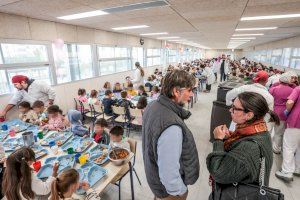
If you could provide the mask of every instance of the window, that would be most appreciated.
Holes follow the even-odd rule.
[[[291,60],[291,65],[290,66],[291,68],[300,69],[300,58],[294,58],[292,59]]]
[[[291,48],[285,48],[284,47],[283,52],[281,59],[281,64],[286,67],[289,67],[290,58],[291,52]]]
[[[147,67],[151,66],[160,65],[161,65],[161,49],[147,49]]]
[[[46,46],[45,45],[41,45],[21,44],[8,44],[4,43],[6,44],[1,44],[1,47],[3,55],[4,63],[6,64],[23,63],[44,62],[48,62],[48,58]]]
[[[169,51],[168,49],[168,61],[166,61],[170,64],[171,63],[175,63],[177,60],[177,51],[175,50],[170,49]]]
[[[73,80],[79,80],[93,77],[92,50],[90,45],[65,44],[62,48],[57,48],[53,44],[53,49],[55,64],[57,79],[57,83],[62,83],[69,82]]]
[[[144,55],[143,48],[139,47],[133,47],[132,50],[132,63],[135,64],[133,63],[138,62],[142,65],[144,65]]]
[[[50,85],[51,83],[51,79],[50,74],[49,67],[45,67],[41,66],[41,67],[28,68],[12,69],[8,69],[7,72],[9,80],[11,80],[12,77],[20,74],[28,76],[30,78],[34,79],[38,81],[42,81]],[[9,84],[11,84],[10,82]]]
[[[0,70],[0,94],[5,94],[9,93],[8,80],[7,82],[6,74],[4,70]]]
[[[131,69],[131,65],[130,50],[129,48],[121,47],[106,47],[98,46],[98,55],[100,59],[99,62],[99,70],[101,75],[112,74],[112,73],[126,71]]]
[[[295,57],[300,57],[300,48],[295,48],[294,47],[292,56]]]

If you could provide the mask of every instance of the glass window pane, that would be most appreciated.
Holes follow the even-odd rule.
[[[98,52],[99,58],[113,58],[115,57],[114,52],[114,47],[98,47]]]
[[[281,64],[286,67],[290,66],[289,65],[291,50],[291,48],[285,48],[284,47],[283,52],[281,59]]]
[[[153,65],[161,65],[161,58],[159,57],[154,57],[153,60]]]
[[[115,57],[129,57],[129,52],[127,48],[122,48],[118,47],[116,48],[115,49]]]
[[[291,59],[291,65],[290,66],[291,68],[300,69],[300,59]]]
[[[133,63],[138,62],[140,62],[141,65],[143,65],[144,61],[143,48],[139,47],[133,47],[132,49],[132,53]]]
[[[152,66],[153,66],[153,58],[147,58],[147,67]]]
[[[79,67],[80,79],[84,79],[93,77],[93,73],[92,58],[92,50],[90,45],[77,45],[77,51]]]
[[[68,54],[69,63],[71,74],[72,74],[74,78],[72,79],[76,80],[80,80],[80,72],[79,67],[78,56],[76,46],[75,44],[67,44]]]
[[[160,49],[153,49],[153,56],[161,56],[160,53]]]
[[[15,69],[11,69],[7,70],[8,76],[10,81],[12,77],[16,75],[25,75],[32,79],[34,79],[38,81],[42,81],[45,82],[50,85],[51,84],[51,80],[49,67],[34,67],[36,68],[31,68]]]
[[[6,77],[5,72],[4,70],[0,70],[0,96],[1,94],[5,94],[9,93],[9,89],[8,84]]]
[[[129,59],[125,59],[127,60],[117,60],[116,63],[116,72],[118,72],[127,71],[130,67],[131,63]]]
[[[115,61],[101,61],[99,65],[100,69],[100,74],[102,75],[111,74],[115,72]]]
[[[294,47],[292,56],[299,56],[300,58],[300,48],[295,48]]]
[[[1,44],[5,64],[21,63],[38,62],[47,62],[48,60],[47,49],[45,45],[39,45],[19,44]]]
[[[153,56],[153,49],[147,49],[147,57],[152,56]]]
[[[282,52],[282,49],[275,49],[274,51],[273,49],[272,56],[281,56]]]
[[[52,45],[55,65],[57,80],[58,85],[60,83],[70,82],[71,81],[71,77],[69,61],[68,54],[67,45],[64,45],[63,48],[56,48],[55,45]]]

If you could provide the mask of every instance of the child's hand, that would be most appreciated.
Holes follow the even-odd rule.
[[[89,184],[85,181],[84,180],[81,184],[82,189],[84,189],[86,191],[90,189],[90,188]]]

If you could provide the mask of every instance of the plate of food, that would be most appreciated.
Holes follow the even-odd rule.
[[[62,146],[61,145],[61,149],[64,151],[67,151],[67,149],[72,147],[76,153],[81,153],[85,151],[93,144],[93,139],[91,138],[87,138],[75,137],[73,138]]]
[[[90,149],[88,152],[90,155],[90,156],[102,154],[102,152],[106,152],[107,150],[107,152],[112,148],[108,145],[102,144],[97,144],[97,145]]]
[[[51,133],[49,133],[49,134],[41,143],[41,145],[45,146],[49,146],[49,142],[54,141],[56,142],[56,145],[60,146],[67,142],[73,135],[73,133],[71,132],[59,132],[55,131]]]
[[[64,167],[68,166],[73,167],[75,164],[75,160],[74,155],[73,155],[67,154],[69,155],[64,155],[57,158],[58,163],[59,161],[59,166],[66,166]]]
[[[111,150],[110,151],[108,155],[110,160],[111,160],[112,163],[118,166],[123,164],[124,162],[128,157],[130,153],[130,151],[128,149],[124,148],[120,148],[116,147],[118,148],[114,148]]]
[[[94,155],[90,157],[90,160],[94,162],[96,164],[101,165],[108,161],[109,160],[108,153],[103,153],[102,151],[102,154]]]

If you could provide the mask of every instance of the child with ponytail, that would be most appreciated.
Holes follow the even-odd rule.
[[[86,191],[86,195],[85,200],[100,200],[100,198],[96,193],[94,190],[89,187],[88,183],[84,182],[80,184],[79,179],[79,173],[74,169],[68,169],[64,171],[53,181],[51,188],[51,194],[49,198],[49,200],[57,200],[66,199],[73,200],[72,196],[79,187],[80,187]]]
[[[9,155],[6,161],[6,168],[4,174],[2,185],[2,192],[5,197],[4,198],[8,200],[21,200],[25,199],[29,200],[34,199],[36,195],[46,195],[50,193],[51,188],[51,184],[57,175],[58,168],[58,164],[54,164],[52,176],[48,178],[46,182],[41,181],[43,180],[38,179],[30,166],[35,162],[35,154],[31,148],[27,147],[23,147],[13,152],[11,155]]]

